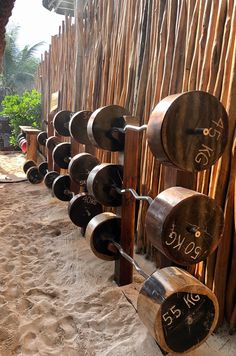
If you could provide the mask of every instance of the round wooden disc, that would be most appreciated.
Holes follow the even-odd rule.
[[[71,160],[68,167],[68,171],[72,179],[79,184],[86,184],[87,179],[90,172],[94,167],[100,163],[100,161],[94,156],[88,153],[81,153],[76,155],[71,159]]]
[[[120,242],[121,228],[121,218],[113,213],[105,212],[98,215],[91,219],[86,229],[85,236],[90,245],[92,251],[97,257],[102,259],[111,261],[119,258],[119,253],[112,252],[108,247],[109,243],[112,241]]]
[[[221,207],[216,204],[215,200],[207,196],[185,188],[179,187],[172,187],[159,194],[153,201],[148,209],[145,220],[147,237],[153,245],[170,259],[176,263],[182,265],[188,265],[197,263],[205,259],[211,253],[215,250],[219,243],[223,232],[224,219]]]
[[[38,184],[42,182],[43,181],[43,177],[40,173],[37,166],[32,166],[32,167],[28,169],[26,174],[27,176],[27,178],[31,184]]]
[[[74,196],[70,201],[68,207],[68,213],[71,220],[76,226],[82,227],[86,227],[91,219],[102,212],[102,206],[90,195],[86,193],[81,193],[79,194]]]
[[[123,166],[115,164],[107,164],[103,163],[93,168],[88,177],[87,182],[87,186],[88,192],[96,198],[101,204],[105,206],[116,207],[121,205],[122,201],[122,195],[117,192],[115,188],[122,189],[123,179]]]
[[[152,112],[148,123],[147,136],[149,147],[156,158],[164,163],[167,162],[182,170],[192,171],[199,171],[207,169],[217,161],[223,153],[227,143],[228,131],[228,117],[223,105],[219,102],[217,98],[210,94],[202,91],[193,91],[184,93],[168,96],[159,103]]]
[[[45,184],[47,188],[52,189],[52,186],[54,181],[59,175],[59,173],[55,171],[51,171],[47,173],[46,174],[44,177],[44,184]]]
[[[59,143],[53,150],[52,155],[54,161],[59,167],[63,169],[67,169],[71,158],[71,144],[67,142],[61,142],[63,143]]]
[[[26,175],[28,169],[34,166],[37,166],[35,162],[36,161],[31,160],[27,160],[24,164],[23,166],[23,170]]]
[[[65,136],[69,137],[70,135],[69,126],[69,122],[71,118],[72,112],[70,111],[62,110],[55,114],[54,118],[53,119],[53,125],[57,133],[61,136]]]
[[[46,145],[47,137],[47,132],[45,131],[40,132],[37,136],[37,140],[38,144],[45,146]]]
[[[38,167],[39,171],[42,176],[45,176],[47,174],[48,170],[48,165],[47,161],[40,163]]]
[[[179,353],[188,352],[200,346],[214,330],[218,319],[219,309],[218,303],[216,298],[212,291],[195,278],[188,273],[176,267],[167,267],[162,269],[158,270],[145,281],[139,293],[137,306],[139,317],[159,344],[166,352],[175,353]]]
[[[60,143],[60,142],[57,136],[50,136],[46,141],[46,146],[48,150],[53,150],[56,146],[56,145]]]
[[[105,150],[112,151],[122,151],[124,148],[124,134],[114,130],[116,128],[124,128],[125,124],[125,120],[123,116],[130,114],[125,108],[115,105],[110,105],[98,109],[94,111],[89,120],[87,129],[89,138],[92,143],[96,146]]]
[[[58,175],[60,176],[56,177],[54,181],[53,180],[52,189],[53,195],[62,201],[70,201],[73,196],[73,194],[71,191],[71,179],[69,175]]]
[[[89,139],[87,131],[87,127],[88,121],[92,113],[91,111],[87,111],[83,110],[83,111],[76,112],[71,118],[70,122],[69,123],[69,129],[71,137],[77,141],[82,144],[87,145],[91,144],[90,140]]]

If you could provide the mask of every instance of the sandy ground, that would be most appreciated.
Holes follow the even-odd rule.
[[[27,182],[8,184],[0,183],[0,200],[1,204],[0,219],[0,355],[42,355],[79,356],[106,355],[117,356],[126,355],[149,356],[162,355],[154,340],[139,319],[134,306],[142,278],[135,274],[135,282],[127,287],[119,289],[113,281],[113,263],[100,260],[93,255],[85,239],[80,235],[80,231],[70,221],[67,215],[67,204],[52,197],[43,184],[33,185]],[[236,355],[236,336],[229,336],[226,327],[210,338],[198,349],[189,354],[193,356]],[[23,177],[22,168],[25,158],[20,153],[6,154],[0,153],[0,180],[19,179]],[[152,264],[139,257],[139,261],[148,272],[155,269]]]

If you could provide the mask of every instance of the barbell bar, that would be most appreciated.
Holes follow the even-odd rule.
[[[212,291],[187,272],[176,267],[167,267],[156,271],[150,275],[141,269],[137,262],[124,252],[119,243],[120,239],[120,224],[121,218],[115,214],[106,212],[98,215],[91,219],[86,229],[85,236],[89,243],[92,250],[97,257],[106,260],[111,260],[118,259],[121,255],[132,264],[135,268],[145,279],[138,296],[137,309],[140,318],[162,349],[167,352],[178,353],[188,352],[196,348],[206,340],[208,336],[212,333],[217,323],[219,311],[217,299]]]
[[[217,204],[215,200],[204,194],[182,187],[172,187],[165,190],[159,194],[153,199],[149,196],[141,196],[137,194],[135,190],[127,188],[123,189],[123,181],[122,166],[114,164],[100,164],[92,169],[87,180],[87,187],[89,194],[95,197],[95,199],[105,206],[115,207],[121,205],[123,194],[132,194],[135,199],[146,201],[149,205],[145,219],[145,228],[149,241],[168,258],[176,263],[183,265],[195,264],[203,260],[216,249],[221,240],[224,224],[224,216],[221,207]]]
[[[192,172],[204,170],[209,168],[220,158],[223,153],[227,143],[228,131],[228,116],[221,102],[214,96],[209,93],[202,91],[191,91],[187,92],[168,96],[159,102],[152,112],[147,125],[143,125],[138,128],[136,126],[126,125],[125,116],[129,115],[128,110],[116,105],[111,105],[100,108],[93,112],[88,121],[88,136],[91,142],[96,146],[103,149],[111,151],[122,151],[124,148],[124,136],[126,129],[140,131],[147,130],[147,139],[149,147],[156,158],[163,163],[174,166],[176,168]]]

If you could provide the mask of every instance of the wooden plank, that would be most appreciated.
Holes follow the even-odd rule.
[[[124,163],[123,184],[123,188],[132,188],[136,190],[137,182],[138,155],[139,139],[139,132],[127,130],[125,136]],[[130,193],[125,193],[122,198],[121,221],[121,239],[120,243],[124,251],[132,257],[134,252],[134,244],[135,222],[135,214],[136,202]],[[120,286],[132,283],[133,277],[133,266],[125,259],[121,256],[115,263],[115,278],[116,283]],[[126,117],[127,124],[131,124],[137,126],[138,122],[137,118],[130,117]]]
[[[26,131],[27,149],[27,160],[32,160],[36,162],[37,162],[37,150],[38,146],[37,139],[37,133],[30,131],[31,132]]]
[[[36,162],[37,164],[38,156],[38,148],[37,135],[39,134],[40,130],[32,127],[30,126],[19,126],[22,132],[24,132],[26,135],[27,147],[27,152],[26,154],[27,160],[32,160]]]

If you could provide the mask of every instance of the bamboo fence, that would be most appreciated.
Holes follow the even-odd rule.
[[[236,325],[236,277],[235,189],[236,155],[235,151],[236,91],[236,0],[141,0],[87,0],[83,9],[77,8],[74,24],[70,18],[65,18],[57,36],[53,36],[49,50],[42,57],[37,76],[37,87],[42,93],[43,120],[47,120],[50,109],[50,97],[53,92],[60,90],[60,109],[74,110],[93,110],[105,105],[114,104],[125,106],[131,113],[139,118],[140,124],[147,123],[151,112],[158,102],[167,95],[192,90],[206,90],[221,100],[229,115],[230,129],[227,148],[223,156],[211,169],[192,176],[192,188],[215,198],[225,211],[225,227],[222,241],[217,251],[206,260],[189,270],[216,293],[220,306],[220,326],[225,316],[232,329]],[[140,145],[139,186],[140,193],[154,197],[165,187],[168,168],[163,167],[151,154],[144,135]],[[149,243],[144,230],[144,220],[147,207],[144,202],[140,206],[137,222],[137,251],[144,253],[155,261],[158,266],[167,263]],[[103,161],[116,161],[116,154],[97,150],[98,157]]]

